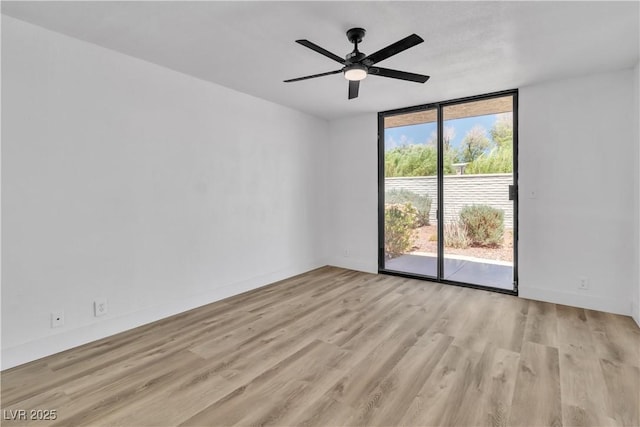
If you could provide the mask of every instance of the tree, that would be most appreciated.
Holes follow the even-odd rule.
[[[513,117],[512,113],[503,113],[498,115],[495,123],[490,131],[491,138],[497,146],[501,149],[513,145]]]
[[[393,148],[385,153],[385,177],[430,176],[436,175],[437,171],[437,149],[434,145],[428,144],[412,144]],[[451,165],[453,161],[453,157],[450,152],[445,151],[444,156],[444,174],[455,173]]]
[[[385,153],[385,177],[412,176],[427,176],[436,174],[437,156],[435,147],[423,144],[413,144],[394,148]]]
[[[489,153],[484,152],[472,161],[465,169],[465,174],[511,173],[513,170],[513,117],[511,112],[497,115],[496,121],[490,131],[491,138],[494,146]]]
[[[490,141],[486,134],[486,130],[480,125],[476,125],[470,130],[466,134],[461,144],[457,160],[463,162],[472,162],[482,154],[489,148]]]
[[[443,145],[445,152],[451,149],[451,142],[455,137],[455,129],[449,126],[445,126],[443,132]],[[437,131],[433,131],[429,139],[428,144],[433,146],[437,146]]]
[[[505,173],[509,173],[513,172],[513,156],[512,145],[506,145],[503,147],[494,147],[489,154],[484,153],[477,158],[465,168],[465,174],[484,174]]]

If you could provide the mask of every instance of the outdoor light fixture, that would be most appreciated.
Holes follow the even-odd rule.
[[[347,68],[344,72],[344,76],[347,80],[352,81],[359,81],[364,79],[367,75],[367,69],[365,66],[358,64],[353,64]]]

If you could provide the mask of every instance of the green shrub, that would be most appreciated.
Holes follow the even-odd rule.
[[[468,234],[466,228],[461,221],[452,221],[444,224],[444,238],[445,246],[453,248],[465,248],[469,247],[469,241]]]
[[[424,144],[410,144],[397,147],[385,152],[385,177],[413,176],[426,176],[435,175],[437,170],[437,151],[435,147]]]
[[[463,207],[460,212],[460,221],[466,230],[471,246],[492,247],[499,247],[503,244],[504,228],[504,212],[500,210],[487,205],[474,205]]]
[[[481,155],[465,167],[465,174],[482,174],[505,173],[509,173],[513,172],[513,151],[511,145],[500,148],[494,148],[488,155],[487,153]]]
[[[412,247],[413,229],[417,219],[417,210],[409,203],[400,204],[399,202],[394,204],[385,204],[385,252],[387,257],[392,258],[405,253]]]
[[[421,226],[430,225],[429,216],[432,203],[432,198],[428,195],[421,195],[406,189],[393,189],[385,192],[385,203],[394,204],[399,204],[410,203],[417,211],[417,221],[416,226]]]
[[[384,168],[385,177],[431,176],[435,176],[437,172],[437,150],[434,144],[406,144],[385,151]],[[455,163],[453,150],[445,150],[443,154],[444,163],[443,168],[445,174],[452,174],[456,172],[451,163]]]

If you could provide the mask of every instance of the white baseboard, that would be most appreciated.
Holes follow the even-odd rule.
[[[333,258],[328,260],[327,264],[332,266],[358,271],[375,274],[379,273],[378,272],[377,262],[371,263],[373,262],[351,258],[344,257],[342,258]]]
[[[523,298],[565,305],[582,308],[630,316],[631,314],[631,305],[627,299],[588,295],[577,293],[560,291],[548,288],[519,287],[519,296]]]
[[[3,370],[29,362],[128,330],[217,301],[291,277],[327,265],[324,263],[313,262],[305,265],[290,267],[249,279],[225,285],[212,290],[204,294],[193,295],[161,306],[152,307],[144,310],[117,317],[106,319],[100,322],[55,334],[8,348],[3,348],[0,365]]]

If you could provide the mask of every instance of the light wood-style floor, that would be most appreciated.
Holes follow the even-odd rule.
[[[238,425],[307,426],[577,426],[640,425],[640,330],[630,318],[492,293],[389,276],[360,273],[332,267],[327,267],[3,372],[2,373],[2,407],[5,419],[9,410],[56,409],[56,421],[11,422],[4,419],[3,425],[31,424],[36,425],[215,426]]]

